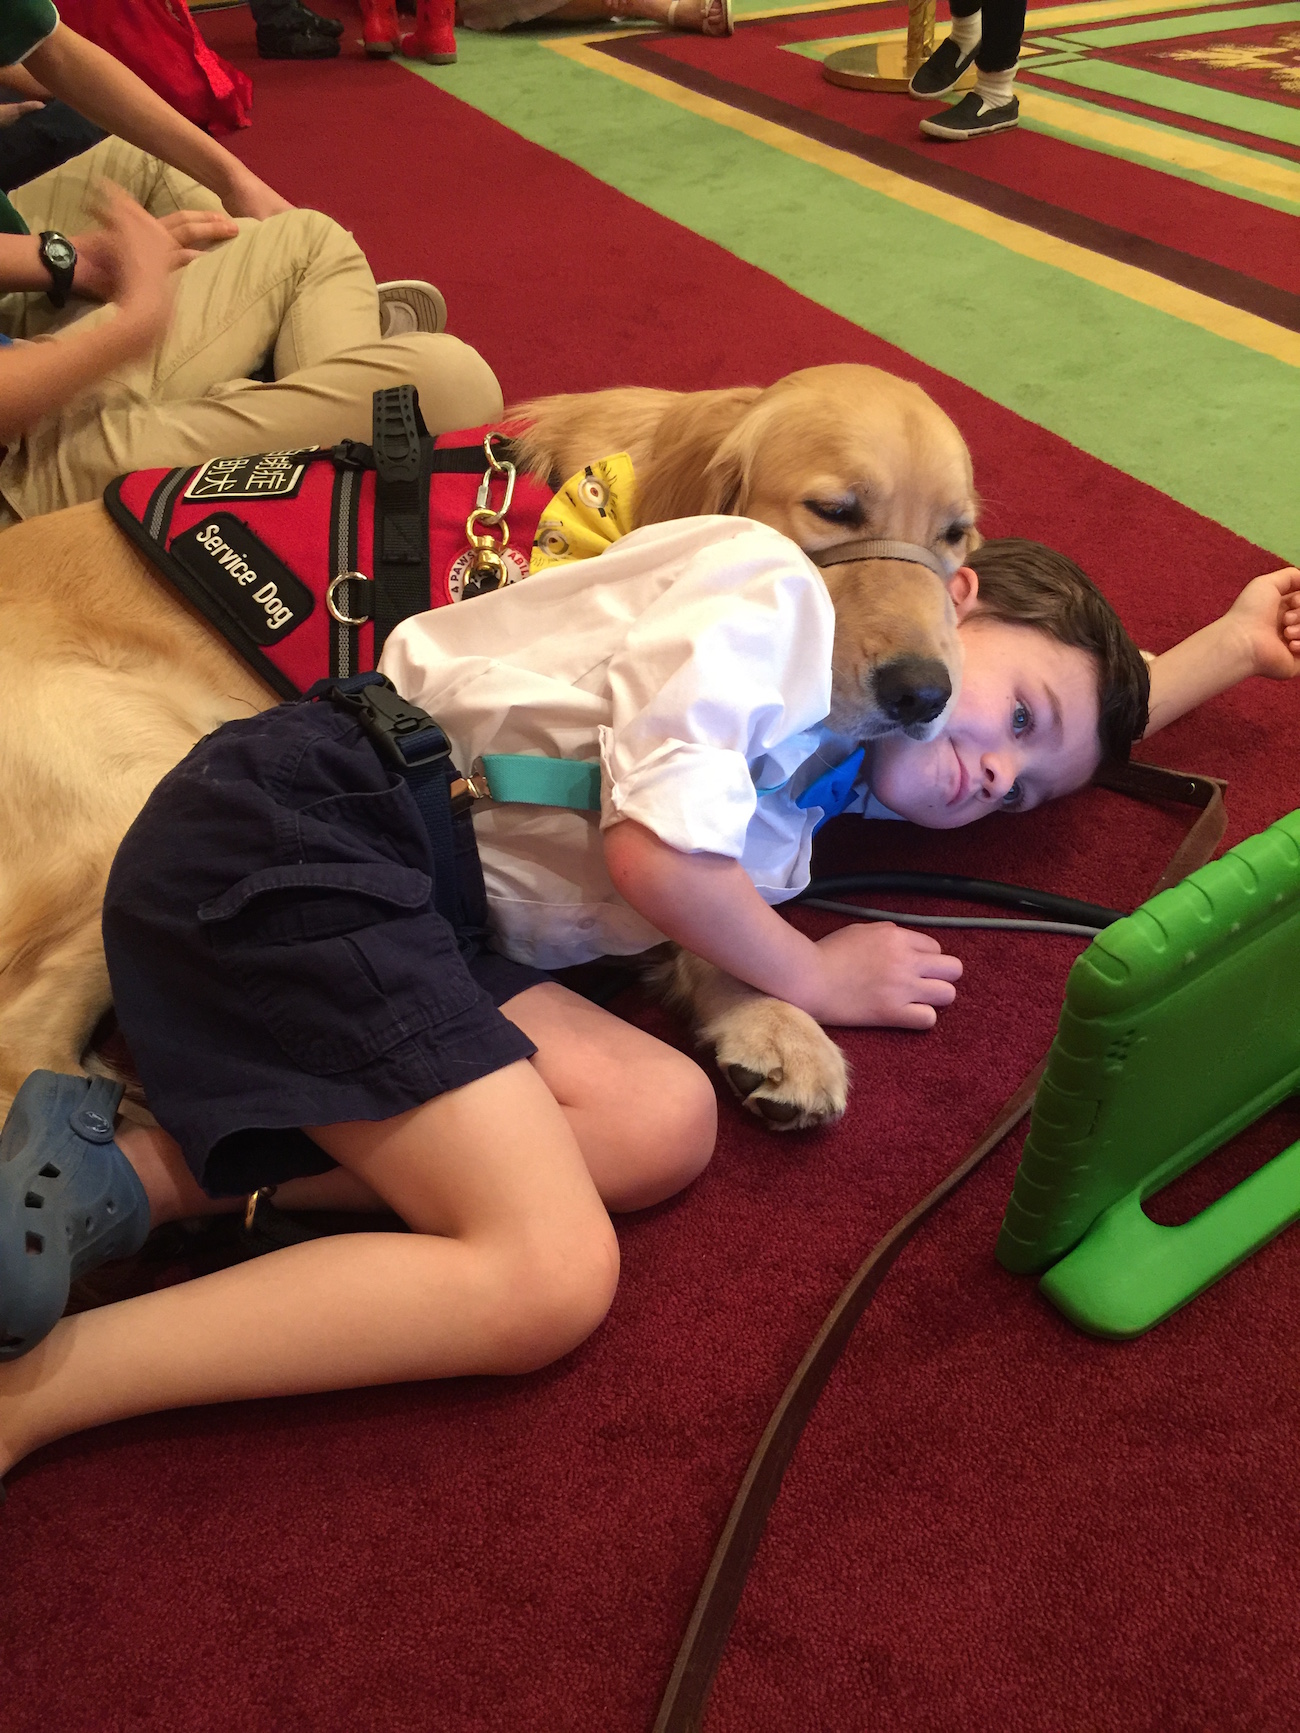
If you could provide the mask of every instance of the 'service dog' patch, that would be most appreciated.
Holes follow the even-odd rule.
[[[170,554],[246,631],[259,646],[277,644],[312,614],[315,600],[307,586],[240,520],[227,512],[215,512],[170,542]]]
[[[182,498],[193,501],[292,497],[296,495],[307,467],[302,458],[316,448],[210,460],[197,469]]]

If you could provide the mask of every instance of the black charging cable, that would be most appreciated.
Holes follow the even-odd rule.
[[[1089,939],[1123,917],[1122,911],[1026,887],[947,874],[881,871],[832,876],[813,880],[793,904],[862,920],[893,922],[905,926],[1047,933]],[[868,894],[875,892],[928,896],[1028,911],[1031,918],[934,916],[877,909],[837,900],[837,893]]]

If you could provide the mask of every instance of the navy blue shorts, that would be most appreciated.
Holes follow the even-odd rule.
[[[305,1125],[386,1119],[533,1054],[535,1047],[497,1007],[547,976],[484,949],[474,933],[457,933],[433,905],[434,865],[426,831],[407,784],[383,763],[356,722],[325,703],[297,703],[228,724],[206,738],[158,786],[118,849],[106,890],[102,927],[117,1017],[157,1120],[177,1141],[202,1188],[216,1197],[327,1170],[335,1163],[298,1128]]]

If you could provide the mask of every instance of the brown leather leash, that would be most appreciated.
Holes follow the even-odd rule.
[[[789,1462],[834,1367],[873,1296],[909,1239],[1000,1143],[1029,1110],[1047,1063],[1046,1057],[1032,1069],[961,1161],[932,1191],[886,1233],[843,1289],[787,1386],[753,1454],[706,1573],[655,1721],[653,1733],[700,1733],[707,1704],[750,1569]],[[1107,767],[1095,777],[1096,784],[1150,803],[1170,802],[1199,809],[1197,817],[1169,861],[1150,895],[1172,886],[1213,857],[1228,823],[1222,782],[1138,763]]]

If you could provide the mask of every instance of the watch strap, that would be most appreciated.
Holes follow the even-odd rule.
[[[51,286],[47,292],[53,305],[61,309],[65,304],[73,283],[77,259],[76,249],[66,236],[54,229],[40,232],[39,243],[39,256],[51,279]],[[49,250],[51,241],[61,243],[71,256],[70,261],[60,266],[51,259]]]

